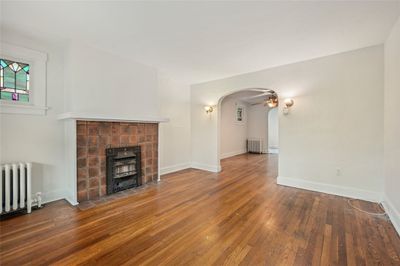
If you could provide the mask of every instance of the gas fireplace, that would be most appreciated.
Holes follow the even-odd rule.
[[[115,122],[101,121],[76,121],[76,153],[77,201],[81,203],[88,200],[95,200],[108,194],[127,188],[138,186],[158,180],[158,123]]]
[[[106,149],[106,174],[107,194],[110,194],[127,189],[139,186],[142,184],[141,177],[141,146],[133,146],[131,147],[109,148]]]

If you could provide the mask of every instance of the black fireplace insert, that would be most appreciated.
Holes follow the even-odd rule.
[[[141,177],[141,150],[140,146],[133,146],[131,147],[107,148],[106,151],[106,172],[107,190],[107,194],[110,194],[127,189],[139,186],[142,184]]]

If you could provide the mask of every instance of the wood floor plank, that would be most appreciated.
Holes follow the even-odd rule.
[[[63,201],[54,202],[31,214],[0,221],[0,265],[219,265],[400,265],[400,239],[392,225],[386,217],[374,217],[356,210],[349,205],[346,198],[276,185],[278,157],[274,155],[256,155],[246,154],[222,160],[222,173],[214,173],[190,169],[163,176],[161,182],[136,190],[131,194],[114,195],[112,200],[84,210],[69,205]],[[381,210],[377,204],[351,200],[355,206],[375,212]]]

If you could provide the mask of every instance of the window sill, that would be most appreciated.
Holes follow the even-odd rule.
[[[12,104],[0,103],[0,113],[3,114],[15,114],[36,115],[46,115],[46,111],[50,108],[43,106],[28,105],[16,104]]]

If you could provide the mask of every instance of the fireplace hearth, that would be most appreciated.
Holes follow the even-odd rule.
[[[139,186],[142,184],[141,167],[141,146],[132,146],[130,147],[108,148],[106,150],[106,174],[107,194],[112,194],[120,191]]]
[[[118,183],[117,189],[121,189],[125,185],[134,185],[128,182],[137,182],[137,185],[146,184],[158,180],[158,124],[154,123],[149,123],[94,121],[76,121],[76,152],[77,200],[81,203],[88,200],[95,200],[109,194],[107,187],[107,183]],[[135,169],[141,169],[138,173],[137,178],[132,180],[132,176],[125,176],[121,175],[113,180],[107,181],[107,149],[112,148],[116,148],[116,150],[110,151],[108,155],[112,157],[116,157],[118,152],[122,151],[126,148],[130,149],[130,147],[140,146],[140,153],[137,147],[135,151],[140,157],[140,161],[138,156],[135,157],[138,163]],[[129,164],[129,158],[121,158],[120,163]],[[122,173],[124,169],[121,164],[118,168]]]

